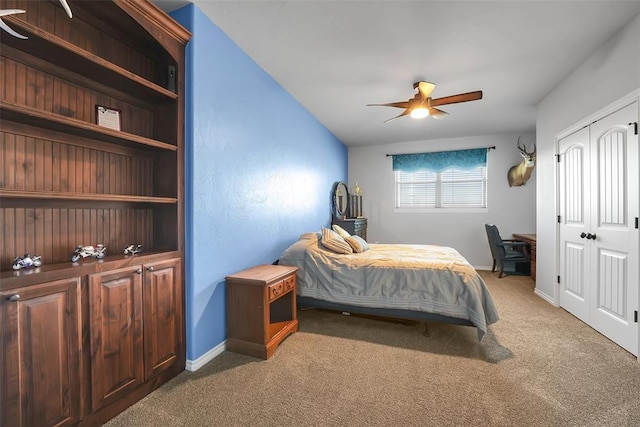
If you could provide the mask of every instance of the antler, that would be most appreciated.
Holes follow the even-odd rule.
[[[532,152],[527,152],[526,145],[524,144],[523,143],[521,148],[520,143],[520,139],[521,137],[519,135],[517,143],[517,147],[522,155],[530,156],[536,154],[536,144],[534,141],[534,147]]]
[[[67,0],[59,0],[62,6],[67,14],[69,18],[72,18],[72,13],[70,8],[67,2]]]
[[[22,39],[27,39],[27,37],[22,35],[18,33],[10,27],[0,18],[0,28],[8,33],[13,36]],[[0,10],[0,17],[5,16],[21,13],[25,13],[25,11],[20,9],[8,9],[4,10]],[[66,0],[59,0],[59,1],[69,18],[72,18],[72,13],[70,8]]]
[[[10,27],[0,18],[0,28],[15,37],[22,39],[27,39],[27,37],[22,35],[18,33]],[[22,13],[25,13],[25,11],[20,9],[9,9],[5,10],[0,10],[0,17],[5,16]]]

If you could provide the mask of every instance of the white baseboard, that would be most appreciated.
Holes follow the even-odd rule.
[[[197,370],[216,357],[225,351],[226,347],[226,340],[221,343],[207,352],[203,355],[195,360],[187,360],[186,363],[185,369],[192,372]]]
[[[536,287],[534,290],[534,294],[538,295],[540,297],[549,303],[555,306],[558,306],[555,302],[553,297],[552,297],[541,291]]]

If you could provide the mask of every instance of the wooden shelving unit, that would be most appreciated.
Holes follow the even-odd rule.
[[[45,263],[65,262],[77,244],[106,244],[109,252],[119,251],[130,242],[152,249],[159,247],[182,251],[183,231],[183,130],[184,124],[183,71],[185,31],[156,10],[145,1],[79,2],[73,4],[74,18],[70,20],[55,2],[2,1],[2,8],[24,8],[27,13],[3,18],[9,25],[29,38],[25,41],[2,33],[1,69],[5,82],[0,87],[0,115],[2,119],[0,145],[0,219],[4,220],[0,230],[0,271],[10,270],[13,258],[26,252],[41,255]],[[121,110],[121,130],[97,126],[95,117],[96,104]],[[176,68],[175,92],[167,89],[169,66]],[[83,210],[70,217],[60,201],[75,202],[70,206]],[[160,230],[136,236],[125,236],[126,229]],[[109,223],[106,231],[100,217],[132,218]],[[79,214],[83,218],[82,231],[75,223]],[[72,245],[66,237],[72,229],[75,241]],[[165,28],[158,27],[159,17],[165,20]],[[162,38],[151,36],[159,31],[166,33]],[[93,212],[91,202],[101,212]]]
[[[184,239],[184,48],[191,34],[147,0],[68,1],[74,16],[70,20],[57,1],[0,0],[0,9],[24,9],[26,13],[2,18],[7,24],[29,38],[23,41],[0,30],[0,261],[0,336],[3,342],[0,371],[0,425],[101,424],[185,368],[183,259]],[[77,245],[107,245],[107,255],[103,260],[87,259],[72,264],[69,257]],[[97,105],[120,111],[120,130],[99,126],[96,120]],[[41,256],[45,264],[40,268],[12,271],[13,257],[27,253]],[[38,378],[48,378],[62,394],[51,396],[34,392]],[[51,330],[53,336],[42,346],[28,340],[30,336]],[[144,253],[130,256],[121,253],[128,244],[142,244]],[[119,342],[117,359],[102,343]],[[122,313],[121,307],[135,307],[131,318]],[[126,393],[113,393],[127,383]],[[30,310],[36,317],[22,318]]]

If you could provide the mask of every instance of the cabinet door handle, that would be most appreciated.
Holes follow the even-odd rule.
[[[138,274],[142,274],[142,269],[140,268],[136,270],[137,275]]]
[[[12,302],[18,301],[21,297],[19,294],[14,294],[10,296],[7,299]]]
[[[147,270],[152,272],[153,270],[154,272],[154,268],[155,267],[151,266],[147,268]]]

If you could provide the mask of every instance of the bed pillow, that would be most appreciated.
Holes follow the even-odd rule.
[[[359,236],[355,235],[345,238],[345,240],[352,248],[354,253],[360,253],[365,252],[365,251],[370,249],[368,244],[364,239]]]
[[[348,232],[338,225],[337,224],[333,224],[332,227],[333,231],[334,231],[340,235],[343,239],[350,237],[350,235]]]
[[[353,250],[351,246],[337,233],[332,230],[322,227],[322,237],[321,242],[324,247],[336,253],[341,254],[352,254]]]

